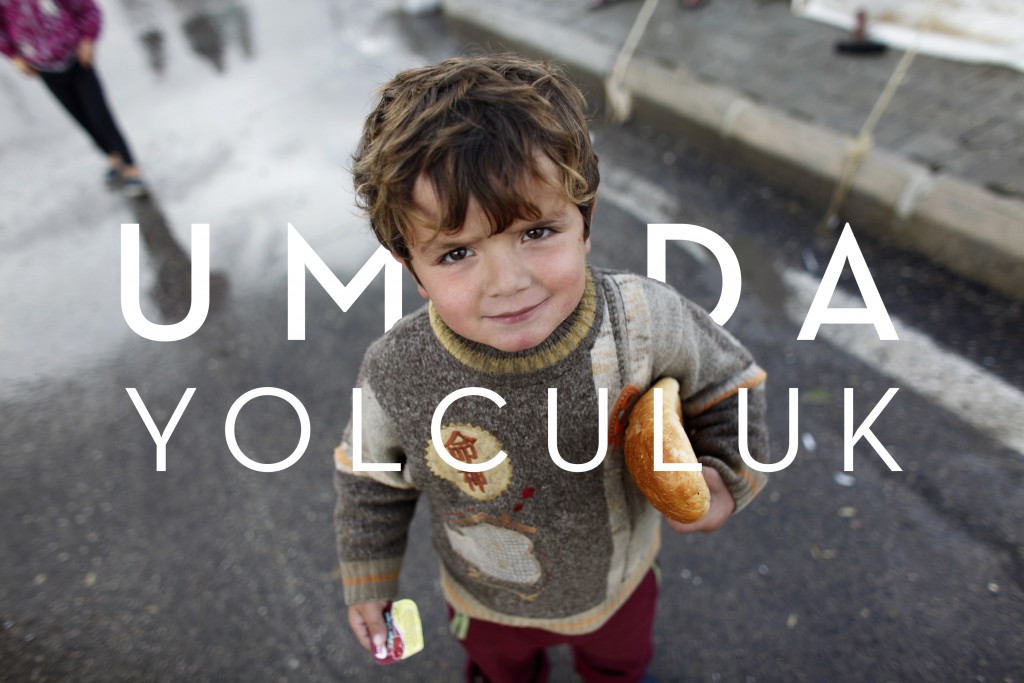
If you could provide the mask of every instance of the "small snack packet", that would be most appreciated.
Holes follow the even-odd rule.
[[[378,664],[385,665],[390,664],[412,656],[423,649],[424,645],[421,622],[416,604],[410,599],[402,599],[390,603],[384,613],[384,617],[387,628],[387,636],[386,643],[378,647],[375,660]]]

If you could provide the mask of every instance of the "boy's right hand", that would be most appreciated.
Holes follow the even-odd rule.
[[[39,74],[31,65],[19,56],[14,56],[12,60],[14,66],[18,71],[27,76],[35,76]]]
[[[386,641],[387,631],[383,615],[389,601],[378,600],[354,604],[348,608],[348,618],[350,627],[364,649],[377,658],[382,658],[386,656]]]

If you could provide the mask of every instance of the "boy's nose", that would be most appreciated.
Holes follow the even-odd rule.
[[[513,253],[504,252],[495,254],[488,260],[487,294],[492,297],[503,297],[513,295],[529,287],[532,279],[527,265]]]

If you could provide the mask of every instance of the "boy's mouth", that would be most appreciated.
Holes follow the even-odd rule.
[[[491,316],[484,316],[489,320],[501,323],[513,323],[520,322],[528,318],[548,300],[545,300],[537,304],[517,310]]]

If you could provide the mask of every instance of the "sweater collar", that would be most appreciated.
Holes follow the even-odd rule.
[[[460,362],[472,369],[490,375],[522,375],[535,373],[553,367],[568,357],[593,336],[593,332],[600,322],[599,294],[590,268],[588,266],[584,293],[580,302],[575,309],[544,342],[533,348],[516,352],[504,352],[484,344],[466,339],[449,328],[440,317],[431,301],[429,305],[429,319],[434,335],[446,350]]]

